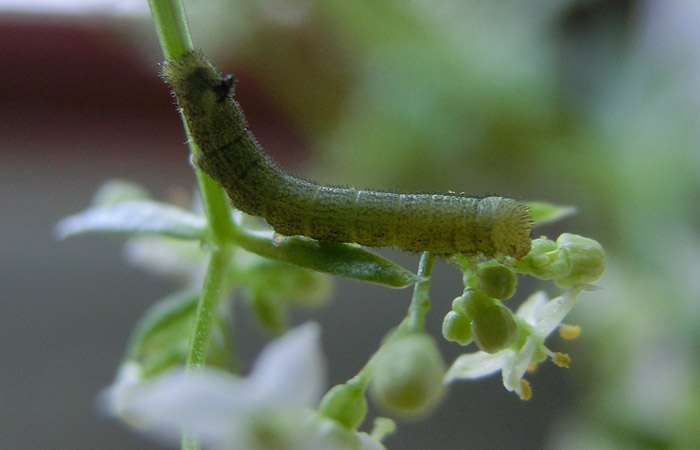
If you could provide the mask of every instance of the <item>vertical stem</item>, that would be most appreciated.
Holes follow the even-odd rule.
[[[186,364],[187,370],[196,370],[201,368],[205,362],[213,322],[219,301],[223,296],[224,275],[232,255],[232,248],[227,239],[233,228],[228,202],[222,188],[207,175],[195,167],[196,175],[210,231],[209,238],[213,248],[210,256],[202,292],[196,312],[195,325]],[[165,58],[170,59],[179,57],[193,50],[193,46],[188,27],[184,7],[181,0],[149,0],[149,2],[157,33]],[[182,450],[199,450],[201,446],[196,436],[184,432],[182,439]],[[191,154],[199,153],[199,149],[191,137],[183,115],[181,116],[190,147]]]
[[[213,245],[219,248],[229,245],[230,239],[233,234],[234,224],[231,217],[231,211],[228,198],[221,186],[205,173],[195,168],[200,194],[201,195],[205,214],[211,234],[210,238]],[[191,142],[192,151],[199,151],[195,144]],[[189,140],[189,131],[187,134]]]
[[[186,364],[187,370],[198,370],[204,365],[213,322],[217,312],[216,309],[222,293],[223,281],[226,268],[231,258],[232,251],[230,245],[212,250],[202,292],[196,313],[194,331]]]
[[[190,35],[185,12],[184,7],[181,0],[149,0],[149,4],[154,21],[156,30],[165,58],[170,59],[178,57],[192,50],[193,46]]]
[[[227,201],[222,189],[208,176],[199,170],[195,169],[210,231],[210,239],[213,246],[201,296],[196,313],[195,327],[187,362],[188,370],[200,368],[206,360],[206,352],[213,319],[216,312],[216,307],[222,294],[223,277],[232,252],[227,240],[233,226]],[[160,43],[165,57],[169,59],[179,57],[193,49],[182,0],[149,0],[150,5]],[[186,123],[182,117],[192,154],[199,152],[196,143],[190,138]]]
[[[409,332],[422,332],[424,327],[425,320],[425,316],[430,307],[429,291],[430,283],[430,277],[434,261],[434,255],[429,252],[424,252],[421,256],[417,275],[424,278],[424,279],[415,285],[411,303],[408,310],[407,324]]]

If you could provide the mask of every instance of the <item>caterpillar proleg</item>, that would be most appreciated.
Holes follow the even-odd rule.
[[[191,52],[179,58],[166,61],[162,73],[164,79],[171,85],[192,137],[201,150],[192,162],[224,187],[235,207],[246,213],[264,218],[279,233],[285,235],[302,235],[324,242],[352,242],[371,247],[394,246],[411,251],[429,251],[442,256],[456,254],[471,255],[524,257],[530,249],[530,215],[522,204],[512,199],[494,196],[478,198],[455,194],[391,193],[321,185],[290,175],[264,152],[250,131],[239,105],[233,98],[233,82],[230,76],[225,77],[199,52]]]

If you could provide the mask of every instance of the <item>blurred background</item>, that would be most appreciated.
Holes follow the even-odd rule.
[[[397,190],[451,190],[577,205],[578,215],[535,231],[553,238],[565,230],[599,240],[608,251],[608,268],[597,292],[584,294],[568,322],[581,324],[584,334],[574,343],[553,338],[550,347],[572,355],[572,369],[565,371],[546,364],[530,377],[535,397],[526,403],[504,390],[499,376],[451,386],[449,399],[426,422],[404,423],[386,443],[392,449],[639,449],[700,449],[700,239],[700,3],[695,0],[412,0],[193,0],[186,2],[194,43],[223,69],[237,74],[237,95],[262,146],[292,172],[320,182]],[[3,242],[0,281],[0,448],[143,449],[160,447],[101,416],[95,407],[96,393],[111,383],[133,325],[150,304],[175,289],[172,283],[132,268],[122,260],[121,239],[96,235],[57,242],[51,228],[62,217],[83,210],[106,179],[120,178],[142,183],[159,199],[184,202],[194,189],[184,134],[167,88],[157,77],[161,55],[145,1],[0,0],[0,230]],[[362,366],[389,327],[401,321],[411,293],[336,279],[332,303],[324,309],[297,314],[296,322],[312,318],[322,324],[332,384],[346,380]],[[461,289],[460,273],[442,262],[436,269],[428,327],[438,337],[442,318]],[[267,338],[241,307],[233,323],[244,365],[250,362]],[[382,249],[382,253],[415,270],[419,257],[405,252]],[[444,355],[450,363],[464,349],[444,343]],[[521,285],[520,296],[539,286]]]

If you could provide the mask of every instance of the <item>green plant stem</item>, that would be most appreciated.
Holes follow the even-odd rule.
[[[434,255],[429,252],[424,252],[421,256],[418,269],[417,276],[422,279],[414,285],[414,290],[410,306],[406,317],[396,329],[390,333],[384,341],[381,348],[375,352],[358,374],[347,382],[349,384],[356,384],[366,388],[371,378],[371,367],[373,362],[379,355],[383,347],[394,339],[409,333],[416,332],[423,332],[425,317],[430,307],[429,292],[430,282],[430,278],[434,261]]]
[[[227,242],[233,224],[224,192],[212,179],[198,169],[195,169],[210,230],[210,240],[213,245],[202,292],[198,305],[194,331],[187,363],[187,370],[200,368],[205,362],[207,345],[217,304],[222,295],[223,277],[231,257],[231,246]],[[165,57],[169,59],[180,56],[193,49],[186,20],[184,8],[180,0],[149,0],[157,31]],[[183,116],[183,122],[189,139],[191,152],[196,154],[199,150],[190,136]]]
[[[426,314],[430,307],[429,291],[431,274],[435,256],[429,252],[424,252],[421,256],[417,276],[424,278],[415,285],[411,303],[408,310],[408,315],[402,325],[407,326],[409,332],[422,332],[424,328],[425,318]]]
[[[230,245],[231,238],[234,234],[232,230],[235,226],[231,218],[231,210],[227,196],[222,188],[210,177],[196,168],[197,180],[203,203],[205,215],[207,218],[210,231],[210,240],[213,245],[220,248]]]
[[[223,287],[224,276],[232,255],[232,247],[228,240],[234,225],[232,221],[227,199],[223,189],[199,169],[195,168],[196,175],[209,227],[209,238],[212,248],[201,296],[198,303],[194,329],[186,365],[187,370],[197,370],[204,365],[213,322],[219,301],[225,294]],[[165,59],[174,59],[194,49],[188,27],[184,7],[181,0],[148,0]],[[182,442],[182,450],[196,450],[201,447],[197,438],[184,432]],[[200,150],[191,138],[184,116],[181,116],[190,147],[191,154],[197,154]]]
[[[223,281],[227,266],[231,258],[232,250],[229,245],[212,251],[201,295],[196,312],[194,332],[186,364],[188,370],[198,370],[204,365],[206,358],[206,353],[219,299],[222,293]]]
[[[187,24],[185,11],[181,0],[149,0],[149,4],[155,24],[156,30],[165,58],[170,59],[178,57],[192,50],[193,46]]]

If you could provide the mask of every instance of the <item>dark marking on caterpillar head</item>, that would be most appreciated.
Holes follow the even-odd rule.
[[[392,193],[321,185],[290,175],[265,153],[247,128],[247,123],[239,106],[232,96],[233,78],[222,76],[200,52],[192,52],[164,63],[162,76],[172,87],[191,134],[201,151],[194,159],[194,163],[224,187],[235,207],[246,213],[262,217],[278,232],[285,235],[303,235],[325,242],[354,242],[371,247],[394,246],[413,251],[429,251],[442,256],[456,254],[471,255],[524,257],[531,249],[530,216],[524,205],[512,199],[494,196],[479,198],[456,194]]]
[[[227,74],[222,77],[220,83],[214,87],[214,91],[217,97],[217,102],[221,102],[225,100],[228,96],[233,94],[233,89],[236,81],[235,77],[231,74]]]

